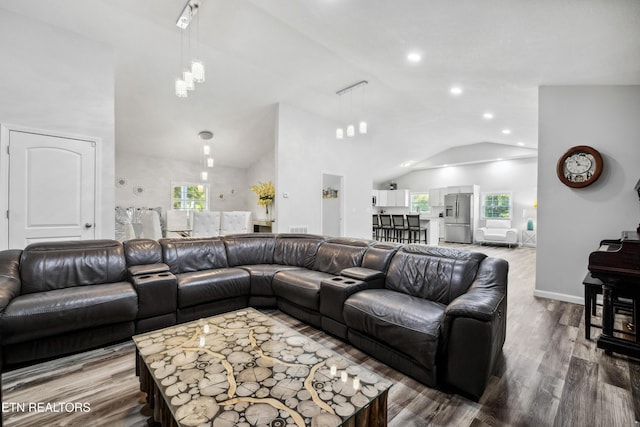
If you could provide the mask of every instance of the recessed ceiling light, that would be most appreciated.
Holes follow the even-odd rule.
[[[525,144],[526,143],[519,141],[521,142],[517,142],[517,145],[520,146],[524,146]]]
[[[501,161],[504,159],[502,158],[497,158],[496,161]]]
[[[503,129],[502,132],[502,134],[508,135],[511,134],[511,130],[509,129]]]
[[[490,112],[487,112],[483,113],[483,118],[487,120],[490,120],[494,118],[494,114]]]
[[[448,167],[450,165],[446,164],[441,165],[444,167]]]
[[[449,89],[451,90],[449,90],[452,95],[461,95],[463,91],[462,87],[458,86],[454,86]]]
[[[415,52],[412,52],[407,55],[407,59],[411,62],[415,62],[414,63],[421,61],[421,56],[419,53]]]
[[[414,161],[412,160],[408,160],[410,161],[406,161],[400,164],[400,167],[407,168],[405,167],[409,167],[414,164]]]

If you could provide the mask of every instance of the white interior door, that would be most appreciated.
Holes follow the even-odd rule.
[[[96,141],[78,139],[35,133],[11,130],[9,134],[9,177],[8,228],[9,248],[24,248],[28,243],[47,241],[95,239],[96,165]]]
[[[339,175],[323,174],[322,177],[323,188],[322,211],[322,234],[329,236],[338,237],[343,235],[342,212],[342,207],[344,198],[342,181],[343,177]]]

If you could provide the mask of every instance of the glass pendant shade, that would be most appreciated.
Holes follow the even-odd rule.
[[[208,172],[206,171],[202,171],[200,174],[201,180],[203,181],[207,181],[208,179]]]
[[[347,137],[351,137],[355,136],[355,126],[351,124],[347,126]]]
[[[336,129],[336,138],[340,140],[344,138],[344,130],[340,127]]]
[[[365,121],[360,121],[359,124],[359,133],[362,134],[366,134],[368,129],[367,122]]]
[[[193,80],[198,83],[201,83],[205,81],[205,70],[204,65],[200,60],[196,60],[192,62],[191,67],[191,72],[193,76]]]
[[[194,90],[195,87],[193,74],[189,71],[184,71],[183,73],[183,77],[186,85],[186,89],[190,91]]]
[[[206,160],[207,167],[211,168],[214,167],[214,158],[212,157],[208,157]]]
[[[187,90],[186,83],[183,79],[177,78],[175,82],[175,90],[176,96],[181,97],[187,97]]]
[[[210,146],[208,145],[204,145],[203,148],[203,153],[206,157],[207,156],[210,154],[211,150]]]

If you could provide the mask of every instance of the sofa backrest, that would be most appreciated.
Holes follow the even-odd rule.
[[[211,237],[213,238],[189,238],[161,239],[159,242],[162,248],[162,252],[164,263],[168,265],[171,272],[175,274],[220,268],[225,268],[229,266],[227,258],[225,244],[221,238]]]
[[[123,246],[120,242],[113,240],[82,240],[80,241],[50,242],[36,243],[29,245],[23,250],[20,262],[21,294],[27,294],[85,285],[112,283],[126,280],[126,264]]]
[[[366,250],[362,263],[362,267],[380,271],[386,273],[392,258],[402,245],[397,243],[381,243],[377,242]]]
[[[406,245],[397,252],[392,259],[386,277],[385,288],[448,305],[452,300],[465,293],[474,280],[480,264],[487,256],[481,253],[470,251],[461,251],[449,248],[428,246]]]
[[[150,239],[133,239],[123,242],[123,244],[127,266],[135,266],[142,265],[163,263],[161,244],[158,241]]]
[[[311,269],[331,274],[338,274],[344,269],[354,267],[360,267],[367,248],[374,242],[369,240],[338,238],[334,238],[326,241],[319,246],[312,268]]]
[[[224,240],[226,247],[229,266],[267,264],[272,264],[276,240],[274,234],[237,234],[239,235],[224,236]]]
[[[319,247],[324,241],[324,237],[310,234],[278,234],[276,238],[276,242],[274,254],[274,263],[282,265],[294,266],[308,268],[312,268]]]

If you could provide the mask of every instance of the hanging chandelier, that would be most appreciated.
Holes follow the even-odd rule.
[[[343,120],[342,105],[342,96],[346,94],[350,94],[349,107],[350,107],[347,116],[346,137],[353,137],[356,135],[355,116],[353,109],[353,91],[360,88],[361,98],[361,107],[359,113],[360,119],[358,125],[358,134],[366,134],[368,131],[368,126],[367,122],[364,118],[364,88],[369,82],[365,80],[361,81],[339,90],[335,93],[339,96],[339,113],[342,121]],[[341,123],[336,129],[336,139],[344,139],[345,131]]]
[[[181,29],[180,63],[181,75],[175,81],[175,92],[176,96],[183,98],[188,96],[188,92],[195,90],[195,83],[201,83],[205,81],[205,68],[203,63],[198,54],[200,49],[199,30],[199,14],[196,23],[196,56],[186,67],[184,60],[184,33],[188,28],[187,55],[191,58],[191,29],[190,24],[198,12],[200,5],[200,0],[190,0],[186,3],[175,25]]]

